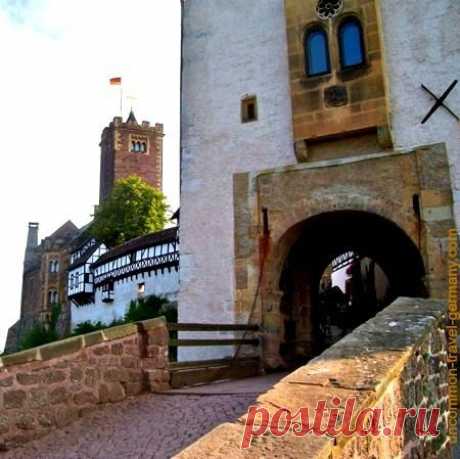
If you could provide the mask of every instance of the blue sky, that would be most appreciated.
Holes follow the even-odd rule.
[[[119,76],[123,77],[125,94],[136,98],[125,100],[125,116],[133,103],[137,119],[163,123],[165,127],[164,186],[171,207],[177,207],[179,200],[179,113],[180,53],[180,1],[171,0],[0,0],[0,123],[2,134],[0,153],[0,204],[2,223],[0,230],[3,252],[1,274],[2,300],[0,304],[0,351],[3,347],[7,329],[19,316],[23,256],[28,221],[40,221],[40,238],[45,237],[68,219],[79,225],[87,224],[94,205],[98,200],[99,178],[99,143],[101,130],[119,113],[119,88],[108,86],[109,77]]]

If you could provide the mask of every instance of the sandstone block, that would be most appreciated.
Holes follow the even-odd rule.
[[[82,348],[83,344],[81,337],[73,337],[61,341],[57,341],[53,343],[48,344],[39,348],[39,350],[42,360],[49,360],[57,357],[64,356],[74,353],[78,352]]]
[[[54,405],[66,402],[69,396],[67,391],[65,387],[60,387],[53,389],[49,394],[49,404]]]
[[[4,366],[18,365],[38,360],[41,359],[36,348],[32,349],[13,354],[2,356],[2,361]]]
[[[75,404],[77,405],[96,404],[98,401],[97,397],[93,394],[94,393],[89,391],[86,391],[75,394],[73,398]]]
[[[32,385],[37,384],[39,383],[41,378],[40,378],[39,374],[35,373],[18,373],[16,376],[17,382],[21,385]]]
[[[136,324],[128,324],[110,328],[102,331],[105,340],[109,340],[109,341],[117,339],[136,334],[138,329]]]
[[[111,349],[112,354],[115,355],[121,355],[123,352],[123,344],[121,343],[114,343],[116,344],[112,344]]]
[[[16,425],[19,429],[24,430],[33,430],[35,427],[35,420],[33,416],[29,413],[20,413],[16,419]]]
[[[11,376],[9,376],[2,379],[0,379],[0,388],[9,387],[11,387],[13,384],[13,377]]]
[[[31,390],[30,395],[30,407],[33,409],[39,409],[44,407],[48,405],[48,393],[45,389],[41,388],[35,388]]]
[[[6,409],[18,409],[23,407],[28,394],[23,390],[9,390],[4,393],[3,398],[3,407]]]
[[[50,385],[48,384],[53,384],[65,381],[66,377],[66,375],[65,371],[61,370],[49,370],[43,374],[42,377],[42,382],[45,384]]]
[[[57,426],[61,428],[77,420],[79,416],[79,412],[78,408],[66,406],[63,406],[58,408],[55,415],[55,419]]]

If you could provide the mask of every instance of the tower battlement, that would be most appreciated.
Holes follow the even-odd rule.
[[[149,121],[143,121],[139,124],[132,110],[125,122],[120,116],[115,116],[108,126],[102,132],[100,145],[101,149],[100,196],[100,203],[109,196],[116,181],[134,175],[139,177],[158,189],[162,190],[162,163],[164,130],[162,124],[158,123],[152,126]]]

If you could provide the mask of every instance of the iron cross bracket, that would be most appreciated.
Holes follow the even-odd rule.
[[[429,90],[426,86],[422,84],[421,87],[436,100],[436,102],[428,113],[422,121],[421,124],[425,124],[432,115],[441,107],[445,109],[458,121],[460,121],[460,118],[446,105],[444,103],[445,100],[457,84],[459,80],[454,80],[448,88],[442,95],[441,97],[436,96],[434,93]]]

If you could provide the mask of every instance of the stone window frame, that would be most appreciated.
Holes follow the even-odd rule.
[[[359,77],[369,71],[370,63],[367,48],[366,23],[364,13],[361,7],[354,10],[343,9],[340,14],[327,20],[315,20],[307,23],[301,26],[298,35],[303,52],[301,54],[303,61],[303,82],[312,87],[320,86],[330,80],[333,76],[337,76],[341,81],[348,81]],[[305,47],[305,41],[308,32],[318,26],[323,28],[328,38],[328,47],[330,63],[330,72],[325,74],[309,76],[307,71],[307,67]],[[358,66],[343,68],[341,64],[339,37],[339,29],[341,24],[351,18],[355,19],[360,24],[364,58],[364,62]]]
[[[49,273],[58,273],[60,269],[59,260],[55,259],[51,259],[48,264],[48,269]]]
[[[241,122],[244,124],[252,122],[258,121],[258,104],[256,95],[245,95],[241,100]],[[254,111],[253,116],[249,116],[249,108],[251,105],[254,107]]]
[[[305,28],[303,34],[302,42],[304,65],[304,74],[309,80],[322,77],[329,76],[332,74],[334,68],[333,63],[331,52],[331,42],[329,34],[327,29],[322,22],[315,21],[315,22],[308,24]],[[326,53],[327,57],[328,69],[324,72],[312,74],[309,73],[309,65],[307,49],[307,42],[309,35],[316,31],[321,31],[324,35],[326,42]]]
[[[131,153],[147,155],[150,153],[150,143],[148,137],[143,135],[142,136],[135,134],[129,134],[129,152]],[[139,136],[141,138],[135,138]]]
[[[48,305],[50,306],[55,305],[59,303],[59,294],[57,290],[58,289],[52,288],[48,290]]]
[[[364,68],[368,66],[368,58],[366,42],[365,31],[362,18],[357,13],[349,12],[340,15],[337,19],[334,32],[335,38],[337,41],[337,46],[339,70],[340,73],[350,72],[355,70]],[[363,61],[357,65],[345,66],[343,62],[343,44],[340,35],[341,29],[347,21],[357,23],[360,34],[360,40],[363,56]]]

